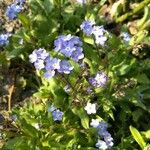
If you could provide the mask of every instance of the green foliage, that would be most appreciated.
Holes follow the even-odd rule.
[[[8,120],[11,130],[1,130],[5,136],[5,143],[2,149],[7,150],[81,150],[96,150],[96,144],[98,137],[98,130],[90,125],[92,119],[105,120],[108,124],[108,129],[114,140],[114,145],[112,149],[117,150],[122,150],[139,149],[148,150],[150,146],[148,143],[150,140],[150,124],[149,120],[150,106],[150,77],[149,73],[150,69],[150,52],[149,38],[150,40],[149,30],[145,24],[148,20],[149,14],[149,6],[145,6],[143,18],[138,20],[138,32],[127,42],[121,36],[121,31],[124,31],[124,26],[118,27],[111,29],[110,25],[107,21],[108,18],[102,13],[103,7],[112,1],[103,0],[99,1],[90,1],[86,4],[82,5],[73,0],[28,0],[26,4],[28,8],[27,10],[18,14],[18,18],[22,26],[11,36],[9,44],[0,51],[0,66],[6,66],[10,69],[15,69],[11,65],[11,60],[16,59],[20,64],[19,59],[22,59],[30,68],[29,74],[27,73],[23,88],[27,88],[30,84],[36,90],[31,97],[29,97],[22,107],[15,106],[9,115],[16,115],[16,120],[10,119]],[[29,56],[34,49],[43,48],[54,57],[62,59],[68,60],[75,69],[69,74],[60,74],[58,71],[53,79],[45,79],[43,70],[36,70],[29,61]],[[54,41],[60,35],[67,35],[69,34],[79,36],[83,43],[83,47],[84,59],[76,62],[60,53],[54,52]],[[104,25],[104,29],[108,29],[106,34],[107,40],[104,46],[96,44],[93,36],[87,36],[81,31],[80,26],[85,19],[89,19],[95,21],[96,25]],[[114,3],[116,11],[112,15],[116,21],[120,22],[129,18],[137,12],[132,12],[132,14],[126,10],[125,6],[120,1]],[[89,78],[94,76],[101,71],[106,73],[108,80],[106,86],[95,87],[89,82]],[[54,120],[53,111],[49,112],[49,108],[53,105],[63,113],[62,120]],[[85,108],[88,102],[96,105],[96,114],[88,114]],[[147,45],[145,52],[142,51],[144,48],[139,47],[142,52],[135,56],[133,52],[136,47],[143,45],[142,43]],[[18,43],[23,38],[23,44]],[[23,68],[18,65],[21,71]],[[65,89],[66,85],[70,88]],[[84,63],[84,67],[80,66]],[[100,140],[104,140],[101,136]],[[90,87],[91,92],[88,91]]]
[[[135,128],[131,126],[130,125],[130,130],[132,134],[132,135],[136,141],[140,146],[143,150],[144,149],[146,145],[146,144],[143,139],[138,130]]]

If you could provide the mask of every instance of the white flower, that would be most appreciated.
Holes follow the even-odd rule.
[[[48,112],[52,112],[57,109],[53,104],[48,108]]]
[[[32,54],[29,55],[30,62],[33,63],[37,61],[37,55],[33,50]]]
[[[87,112],[87,114],[95,114],[96,112],[96,104],[92,104],[88,102],[86,106],[84,108]]]
[[[81,4],[85,4],[86,2],[86,0],[76,0],[77,2]]]
[[[96,147],[101,150],[106,150],[108,147],[104,141],[98,139],[97,144],[96,142]]]
[[[32,125],[37,129],[37,130],[41,128],[40,127],[38,123],[36,123]]]
[[[90,124],[92,127],[97,128],[99,124],[99,120],[97,119],[92,119],[91,123]]]

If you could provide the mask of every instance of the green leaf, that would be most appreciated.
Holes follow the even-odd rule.
[[[0,67],[1,65],[2,64],[7,64],[6,54],[2,52],[0,54]]]
[[[17,150],[21,150],[19,149],[24,150],[28,149],[26,141],[26,139],[22,137],[15,137],[15,138],[8,140],[8,142],[4,145],[3,150],[15,150],[13,149]]]
[[[150,83],[150,81],[146,74],[140,74],[136,77],[137,79],[137,80],[139,83],[148,84]]]
[[[8,54],[8,58],[14,58],[18,56],[22,53],[22,48],[15,48]]]
[[[45,9],[47,14],[50,14],[54,7],[54,0],[45,0],[44,3]]]
[[[149,31],[143,30],[141,31],[140,31],[135,35],[132,37],[129,43],[132,47],[133,46],[138,43],[139,43],[147,36],[148,32]]]
[[[108,42],[109,47],[111,47],[111,49],[118,49],[118,47],[119,47],[121,43],[120,39],[116,37],[116,36],[112,34],[111,37],[110,39],[109,37],[107,44]]]
[[[23,119],[21,123],[22,123],[21,127],[23,132],[27,135],[33,138],[38,138],[38,130],[37,130],[31,125],[27,123],[25,119]]]
[[[62,81],[58,80],[55,80],[57,79],[53,78],[49,81],[50,85],[49,83],[49,89],[51,92],[53,96],[54,101],[54,105],[57,107],[60,107],[65,109],[69,106],[67,105],[68,103],[68,96],[65,92],[61,86],[60,82]]]
[[[90,37],[85,36],[84,38],[84,42],[85,42],[91,45],[94,45],[94,39]]]
[[[130,59],[127,59],[123,61],[119,64],[112,67],[112,70],[116,72],[116,74],[121,76],[127,74],[136,63],[136,59],[132,58],[134,59],[128,60]]]
[[[143,135],[148,139],[150,139],[150,130],[145,131],[147,132],[142,132]]]
[[[145,148],[143,149],[146,150],[150,150],[150,144],[147,144]]]
[[[26,14],[20,13],[19,12],[18,17],[24,27],[29,28],[30,28],[30,22],[29,18],[26,17],[28,16],[24,15]]]
[[[76,108],[78,107],[72,109],[73,113],[77,115],[81,120],[81,123],[84,128],[87,129],[89,128],[89,118],[87,114],[86,113],[83,108]]]
[[[146,145],[146,144],[144,140],[141,135],[137,129],[131,126],[129,128],[131,133],[133,137],[143,150],[144,148]]]

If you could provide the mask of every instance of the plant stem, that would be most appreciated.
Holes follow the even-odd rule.
[[[150,3],[150,0],[145,0],[142,2],[135,8],[131,11],[117,18],[116,21],[118,23],[122,22],[129,18],[131,16],[139,12],[146,6]]]
[[[100,59],[101,59],[101,57],[99,49],[95,41],[95,40],[93,36],[94,42],[94,44],[96,48],[96,50]]]
[[[14,85],[11,85],[11,87],[9,89],[8,104],[8,110],[10,113],[11,109],[11,102],[12,94],[14,90]]]

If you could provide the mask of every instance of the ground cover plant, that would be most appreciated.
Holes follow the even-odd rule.
[[[132,1],[82,0],[16,0],[6,7],[5,14],[6,18],[11,22],[18,21],[20,27],[10,32],[0,28],[0,65],[1,69],[0,78],[0,83],[5,83],[8,76],[9,78],[9,86],[1,86],[1,90],[7,89],[9,95],[5,98],[2,90],[0,93],[0,104],[6,103],[8,112],[1,109],[0,118],[0,147],[4,150],[90,150],[94,150],[98,149],[103,150],[111,149],[116,150],[136,150],[141,149],[146,150],[150,149],[149,140],[150,142],[150,77],[149,73],[150,69],[150,37],[149,33],[150,15],[150,0],[139,1]],[[19,101],[14,100],[19,98]],[[8,74],[6,78],[5,74]]]

